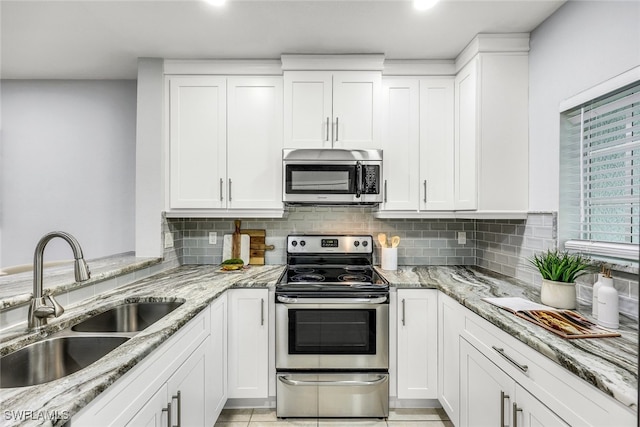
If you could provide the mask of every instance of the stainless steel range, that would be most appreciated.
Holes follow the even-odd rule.
[[[373,240],[369,235],[290,235],[287,239],[287,267],[276,287],[276,358],[277,380],[277,417],[388,417],[388,345],[389,291],[388,284],[372,267]]]

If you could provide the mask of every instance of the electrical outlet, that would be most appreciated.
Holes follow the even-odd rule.
[[[459,231],[458,234],[458,244],[466,244],[467,240],[466,236],[466,232],[462,231]]]
[[[170,248],[174,247],[173,234],[170,232],[165,232],[164,239],[164,248]]]
[[[217,243],[217,232],[209,232],[209,244],[214,245]]]

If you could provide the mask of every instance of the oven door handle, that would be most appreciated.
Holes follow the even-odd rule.
[[[355,304],[381,304],[387,302],[387,296],[385,296],[374,298],[299,298],[280,295],[276,297],[279,302],[287,304]]]
[[[337,381],[307,381],[293,380],[286,376],[279,376],[278,380],[285,384],[292,386],[371,386],[379,384],[387,381],[388,377],[384,375],[380,375],[377,379],[370,381],[359,381],[355,380]]]

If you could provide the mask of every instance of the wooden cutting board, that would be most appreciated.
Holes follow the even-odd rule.
[[[265,251],[274,249],[274,245],[266,245],[266,231],[258,229],[245,229],[241,231],[242,236],[247,235],[250,239],[250,247],[249,264],[254,265],[265,265]]]
[[[250,236],[242,234],[239,237],[239,256],[233,256],[234,236],[233,234],[224,234],[222,259],[223,261],[232,258],[239,258],[243,260],[246,266],[250,260]]]

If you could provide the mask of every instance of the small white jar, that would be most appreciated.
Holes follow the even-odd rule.
[[[595,319],[599,318],[598,317],[598,292],[602,285],[602,279],[606,277],[605,276],[604,273],[598,273],[598,277],[596,282],[595,283],[594,282],[592,296],[593,294],[592,301],[592,314]]]

